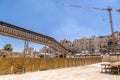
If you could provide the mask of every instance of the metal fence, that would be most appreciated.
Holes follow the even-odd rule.
[[[1,58],[0,61],[0,74],[14,74],[19,73],[30,72],[37,71],[46,70],[60,68],[69,67],[82,66],[90,64],[92,64],[96,63],[101,62],[101,58],[99,57],[94,58],[96,57],[92,58]]]

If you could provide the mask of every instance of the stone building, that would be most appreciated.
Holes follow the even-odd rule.
[[[5,50],[0,50],[0,58],[8,58],[12,57],[13,54],[11,54],[13,53]]]
[[[33,47],[28,47],[26,52],[23,51],[23,56],[25,53],[25,57],[30,57],[31,58],[35,57],[37,52],[35,51]]]
[[[76,39],[72,42],[68,40],[61,40],[60,43],[68,50],[73,50],[73,52],[80,53],[92,54],[95,53],[100,53],[104,52],[105,54],[108,44],[109,40],[113,39],[112,38],[112,36],[110,35],[106,35],[108,36],[101,36],[97,37],[93,36],[90,38],[86,38]],[[120,32],[114,32],[115,38],[116,43],[117,41],[117,45],[120,45]]]
[[[54,53],[57,52],[53,49],[49,47],[42,47],[44,48],[40,49],[39,53]]]
[[[86,38],[78,39],[73,41],[73,44],[76,50],[78,50],[79,53],[83,53],[90,54],[94,52],[99,52],[99,42],[100,44],[99,38],[98,38],[94,36],[95,37],[90,38]]]
[[[92,54],[94,53],[98,54],[96,53],[104,53],[108,52],[107,47],[108,47],[108,43],[111,39],[112,41],[112,36],[110,35],[106,35],[108,36],[98,36],[100,37],[93,36],[89,38],[87,38],[75,39],[73,42],[69,40],[65,39],[60,41],[60,44],[64,46],[62,47],[65,47],[68,51],[68,52],[73,54],[76,53]],[[56,51],[55,50],[48,47],[48,48],[43,47],[40,51],[40,53],[56,53]],[[115,38],[116,43],[117,41],[117,45],[119,45],[120,47],[120,32],[114,32]]]
[[[65,47],[70,53],[73,49],[73,44],[70,40],[64,39],[65,40],[61,40],[60,42],[61,46],[62,44],[64,48]]]
[[[0,58],[10,58],[14,57],[14,58],[18,57],[22,58],[23,57],[23,53],[19,52],[12,52],[4,50],[0,50]]]

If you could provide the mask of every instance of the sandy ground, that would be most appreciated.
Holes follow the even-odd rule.
[[[100,63],[98,64],[94,64],[85,66],[73,67],[67,68],[57,69],[42,71],[33,72],[29,72],[24,74],[16,74],[4,75],[0,75],[0,80],[120,80],[120,76],[117,75],[113,75],[100,73],[101,70]]]

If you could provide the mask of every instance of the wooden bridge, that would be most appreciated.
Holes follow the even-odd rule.
[[[53,38],[45,35],[34,32],[26,29],[22,28],[19,27],[2,21],[0,21],[0,34],[2,35],[9,36],[15,38],[22,39],[22,40],[34,42],[39,44],[43,44],[48,46],[52,48],[57,51],[58,51],[63,54],[63,57],[66,57],[67,53],[68,53],[66,49],[59,43]]]

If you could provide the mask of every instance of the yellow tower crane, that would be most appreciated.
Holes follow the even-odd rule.
[[[88,8],[86,9],[92,9],[104,11],[108,11],[109,15],[110,22],[110,26],[112,34],[112,39],[114,50],[115,55],[117,52],[117,48],[115,38],[113,25],[112,18],[112,12],[111,14],[112,11],[117,12],[119,12],[120,14],[120,9],[118,10],[114,10],[111,8],[110,7],[106,8],[99,8],[91,7],[87,7],[83,6],[85,7],[79,5],[69,4],[64,4],[64,6],[76,7],[81,8],[86,8],[84,9]]]

